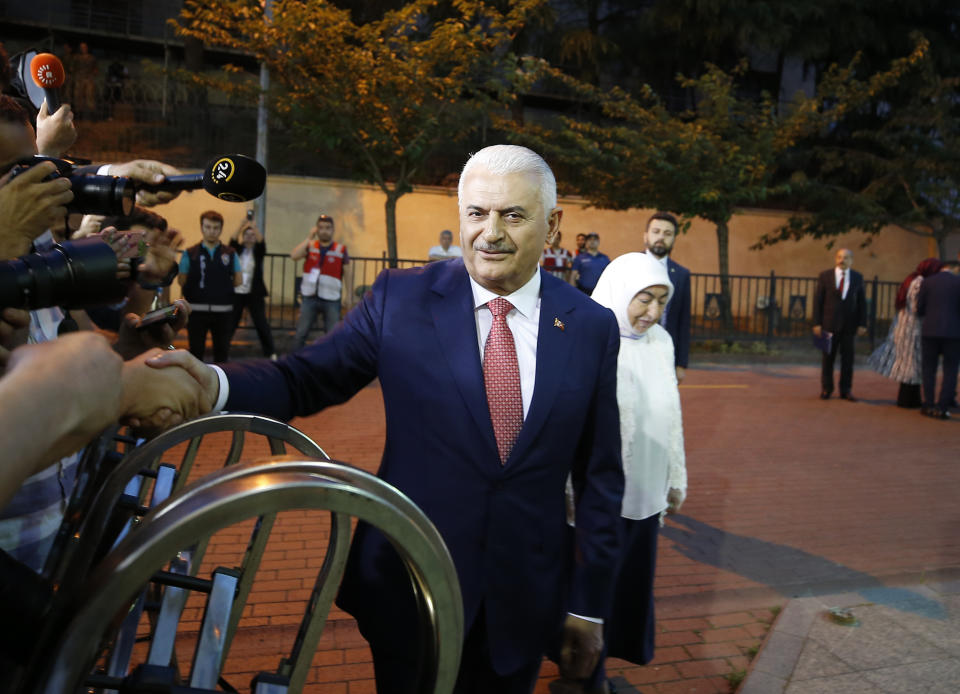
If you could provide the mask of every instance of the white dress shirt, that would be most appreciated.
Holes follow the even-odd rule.
[[[843,286],[842,299],[846,298],[849,291],[850,277],[849,269],[843,270],[838,265],[835,269],[835,288],[839,289],[841,276],[843,277],[844,284]]]

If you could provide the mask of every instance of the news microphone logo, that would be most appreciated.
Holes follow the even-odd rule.
[[[34,83],[44,91],[49,113],[53,114],[60,108],[61,103],[58,89],[63,86],[65,79],[65,73],[62,62],[53,54],[42,53],[34,56],[30,65],[31,73]]]
[[[57,80],[55,72],[50,65],[42,65],[37,69],[36,76],[37,84],[43,87],[51,87],[56,86]]]
[[[233,178],[237,170],[237,164],[232,157],[220,157],[209,169],[209,182],[211,185],[207,186],[207,191],[214,195],[219,199],[229,202],[243,202],[249,199],[248,196],[240,194],[234,190],[235,186],[231,186],[227,185]],[[220,186],[227,188],[231,190],[219,190]]]

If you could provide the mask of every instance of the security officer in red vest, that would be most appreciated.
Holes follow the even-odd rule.
[[[227,362],[233,328],[233,317],[234,287],[242,282],[242,273],[236,253],[230,246],[221,243],[219,239],[223,228],[223,217],[215,211],[206,211],[200,217],[203,241],[187,249],[182,255],[178,280],[183,290],[183,295],[190,303],[192,308],[187,327],[190,353],[203,361],[207,332],[211,332],[215,362]]]
[[[345,245],[333,241],[334,219],[322,213],[307,238],[291,251],[290,256],[293,260],[305,259],[300,288],[302,298],[301,309],[294,340],[295,349],[303,348],[308,334],[316,320],[318,312],[324,315],[324,334],[329,333],[340,319],[342,283],[344,268],[350,261]]]

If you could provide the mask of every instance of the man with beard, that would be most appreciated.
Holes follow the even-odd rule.
[[[644,236],[646,250],[666,266],[675,291],[660,320],[660,324],[668,331],[674,343],[676,375],[679,382],[683,380],[688,363],[690,338],[691,312],[690,271],[670,258],[678,230],[678,222],[674,216],[666,212],[658,211],[649,219]]]

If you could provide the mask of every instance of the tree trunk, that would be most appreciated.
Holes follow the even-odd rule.
[[[386,232],[386,241],[388,264],[390,268],[396,268],[398,263],[396,224],[396,205],[399,198],[403,194],[394,189],[386,192],[385,210]]]
[[[716,223],[716,230],[718,246],[718,262],[721,290],[721,313],[725,333],[729,341],[733,339],[734,328],[732,312],[732,297],[729,273],[729,232],[727,220]]]

